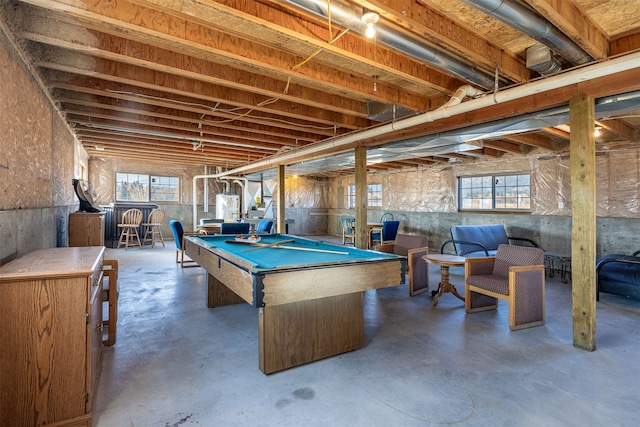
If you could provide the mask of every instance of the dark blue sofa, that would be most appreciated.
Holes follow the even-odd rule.
[[[457,255],[469,258],[478,257],[495,256],[497,249],[500,244],[511,244],[511,241],[527,242],[524,244],[528,246],[539,247],[534,241],[529,239],[512,237],[508,236],[504,225],[500,224],[491,224],[487,225],[461,225],[450,227],[452,239],[445,241],[441,247],[441,253],[444,253],[445,246],[449,244],[453,244]]]
[[[631,255],[617,254],[610,254],[596,260],[597,294],[597,299],[599,299],[599,293],[604,292],[623,296],[640,300],[640,256],[639,258],[640,250]]]

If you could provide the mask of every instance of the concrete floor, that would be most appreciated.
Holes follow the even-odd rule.
[[[514,332],[508,330],[506,302],[496,311],[465,315],[463,303],[451,294],[445,294],[434,308],[430,292],[409,298],[406,285],[365,293],[365,346],[359,350],[266,376],[257,367],[257,309],[245,304],[208,309],[206,305],[206,278],[203,268],[182,269],[174,263],[175,246],[169,241],[166,247],[107,251],[107,259],[118,259],[120,296],[117,343],[105,351],[94,415],[94,427],[255,426],[599,426],[635,426],[640,412],[640,302],[603,294],[597,306],[597,351],[589,352],[572,347],[571,284],[562,284],[557,276],[547,280],[547,325]],[[462,293],[463,268],[451,268],[451,280]],[[432,266],[430,288],[438,287],[439,270]]]

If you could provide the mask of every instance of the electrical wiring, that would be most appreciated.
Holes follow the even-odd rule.
[[[311,125],[305,125],[294,123],[279,119],[253,116],[250,115],[256,108],[250,108],[242,114],[235,112],[247,108],[245,107],[240,107],[232,109],[219,109],[220,101],[213,107],[202,104],[168,99],[154,96],[122,91],[108,90],[108,92],[136,96],[153,99],[172,102],[177,104],[201,107],[205,108],[213,112],[223,112],[229,114],[237,114],[237,117],[220,120],[211,120],[210,123],[214,125],[229,123],[245,118],[258,118],[269,121],[275,121],[301,127],[322,130],[328,130],[333,129],[335,132],[335,125],[326,127]],[[331,0],[327,0],[328,14],[329,46],[334,43],[347,33],[350,29],[345,29],[334,38],[333,35],[331,15]],[[305,59],[297,64],[293,65],[290,69],[292,71],[304,65],[324,50],[323,48],[318,48]],[[255,107],[263,107],[274,103],[280,100],[280,97],[272,97],[258,103]],[[286,95],[289,89],[291,81],[291,76],[287,76],[287,81],[282,93]],[[198,127],[201,128],[201,122]]]

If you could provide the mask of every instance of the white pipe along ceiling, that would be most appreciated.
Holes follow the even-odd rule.
[[[224,172],[217,176],[236,175],[268,169],[280,165],[288,165],[296,163],[304,159],[313,158],[314,153],[321,153],[331,148],[334,152],[343,147],[348,151],[354,143],[423,124],[485,108],[493,105],[516,100],[538,93],[554,90],[577,83],[608,76],[624,71],[633,70],[640,68],[640,51],[632,54],[564,72],[522,85],[510,88],[453,105],[445,105],[435,110],[411,117],[365,130],[351,133],[324,142],[320,142],[297,150],[270,157],[260,161]],[[390,147],[403,142],[389,144]],[[315,158],[324,157],[318,154]]]

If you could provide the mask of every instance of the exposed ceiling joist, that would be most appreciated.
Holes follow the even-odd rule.
[[[525,154],[532,150],[565,151],[569,145],[569,132],[550,125],[505,134],[483,135],[481,147],[466,146],[465,129],[565,105],[571,97],[588,95],[598,97],[640,89],[636,72],[622,70],[615,75],[577,83],[559,89],[448,118],[366,138],[331,149],[331,141],[436,110],[450,100],[460,86],[470,82],[438,59],[408,53],[406,47],[422,53],[422,46],[470,66],[491,81],[484,90],[490,95],[494,80],[502,85],[531,85],[543,77],[527,67],[527,49],[537,43],[532,36],[471,5],[471,1],[335,0],[334,4],[351,14],[357,25],[339,25],[337,20],[293,6],[303,0],[252,1],[200,0],[179,3],[172,0],[98,0],[87,3],[64,0],[17,0],[0,5],[2,25],[24,58],[90,156],[143,159],[249,170],[264,160],[288,154],[292,162],[347,153],[359,144],[377,155],[369,163],[370,170],[393,171],[441,162]],[[524,5],[595,59],[608,61],[640,49],[640,0],[611,0],[605,3],[586,0],[504,0],[508,4]],[[598,119],[604,135],[596,141],[638,141],[639,109]],[[398,38],[397,42],[364,37],[360,15],[365,10],[379,14],[378,28]],[[395,147],[407,146],[414,138],[429,140],[438,154],[422,148],[401,159]],[[331,169],[297,171],[325,176],[354,172],[338,160]],[[459,144],[439,141],[432,135],[460,134]],[[312,155],[305,154],[305,148],[327,145]],[[318,8],[326,7],[325,0],[317,0]]]

